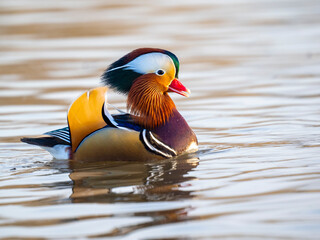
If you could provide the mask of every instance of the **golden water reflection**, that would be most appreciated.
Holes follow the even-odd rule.
[[[159,162],[127,162],[123,161],[117,162],[99,162],[87,163],[70,161],[70,170],[71,172],[69,176],[73,183],[71,199],[74,203],[93,202],[101,203],[126,202],[161,201],[167,201],[192,198],[192,192],[183,190],[181,187],[185,182],[196,180],[195,177],[188,176],[188,173],[198,166],[199,160],[196,156],[184,157],[172,159]]]

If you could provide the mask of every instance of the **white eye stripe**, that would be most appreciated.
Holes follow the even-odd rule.
[[[150,53],[144,54],[136,58],[122,67],[125,67],[125,69],[129,69],[142,74],[151,73],[155,73],[160,69],[166,72],[175,66],[171,58],[167,55],[162,53],[154,52],[155,53]]]
[[[123,65],[123,66],[116,67],[108,70],[107,72],[109,72],[119,69],[127,67],[127,65]]]

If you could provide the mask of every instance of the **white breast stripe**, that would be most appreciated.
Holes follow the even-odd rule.
[[[150,135],[153,140],[160,145],[164,147],[168,150],[172,152],[173,152],[174,155],[178,155],[177,154],[175,150],[171,148],[167,145],[160,141],[156,138],[155,138],[151,132],[149,132]]]
[[[146,130],[145,128],[142,132],[142,135],[144,143],[145,143],[150,150],[156,152],[165,157],[169,158],[173,157],[172,156],[161,151],[153,147],[148,141],[146,137]]]

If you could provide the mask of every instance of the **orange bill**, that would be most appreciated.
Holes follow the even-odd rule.
[[[102,108],[105,101],[105,95],[108,87],[98,87],[87,92],[83,94],[76,100],[72,103],[69,109],[68,114],[68,123],[71,135],[71,139],[72,151],[75,152],[77,148],[83,139],[90,134],[95,131],[107,125],[106,124],[103,118],[102,113]]]

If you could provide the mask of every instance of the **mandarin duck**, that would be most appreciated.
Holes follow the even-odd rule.
[[[178,111],[168,92],[174,92],[186,96],[191,92],[178,80],[179,66],[178,58],[172,53],[163,49],[151,48],[140,48],[129,53],[112,64],[106,69],[101,78],[104,86],[93,89],[83,94],[71,104],[67,114],[68,127],[48,132],[38,137],[30,138],[22,138],[21,141],[39,146],[51,153],[56,159],[95,160],[142,160],[170,158],[184,153],[195,152],[198,148],[198,142],[195,134]],[[126,95],[128,113],[110,114],[107,107],[106,94],[108,87]]]

